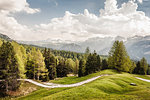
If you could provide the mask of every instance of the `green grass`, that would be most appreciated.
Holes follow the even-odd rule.
[[[80,79],[81,78],[77,79],[75,77],[75,81],[71,82],[64,82],[67,81],[71,81],[72,79],[68,77],[69,78],[64,78],[58,81],[60,81],[64,83],[64,84],[68,83],[72,83],[82,81],[80,80],[85,80],[94,76],[96,76],[102,74],[113,74],[109,76],[104,76],[94,81],[84,85],[78,87],[68,88],[59,88],[51,89],[41,88],[38,90],[29,94],[30,95],[23,96],[16,99],[23,100],[64,100],[150,100],[150,83],[146,82],[140,80],[135,78],[135,75],[126,73],[117,73],[112,70],[104,70],[106,71],[98,72],[99,73],[89,75]],[[138,85],[136,86],[131,86],[130,83],[135,83]]]
[[[73,76],[69,77],[65,77],[60,79],[55,80],[51,80],[50,82],[60,84],[71,84],[80,82],[88,79],[93,77],[101,75],[106,74],[112,75],[118,73],[114,70],[105,70],[103,71],[102,71],[95,73],[82,77]]]
[[[80,100],[84,99],[89,100],[149,100],[150,96],[150,83],[144,82],[133,77],[134,76],[129,74],[123,73],[125,74],[117,74],[115,75],[102,77],[98,79],[97,80],[82,86],[77,87],[64,91],[54,94],[51,95],[47,97],[45,97],[42,99],[49,100],[51,99],[56,100],[64,100],[62,99],[69,100]],[[136,86],[131,86],[130,83],[135,83],[138,85]]]
[[[43,88],[39,90],[34,92],[29,95],[17,98],[19,100],[32,100],[43,99],[41,98],[46,97],[53,94],[58,93],[62,91],[64,91],[69,89],[71,88],[62,88],[48,89]]]

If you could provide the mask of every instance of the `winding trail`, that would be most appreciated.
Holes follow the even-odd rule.
[[[139,77],[134,77],[136,78],[143,81],[148,82],[150,82],[150,80],[141,78]]]
[[[84,81],[78,83],[70,84],[65,85],[61,84],[48,83],[44,82],[46,83],[39,83],[30,79],[18,79],[21,80],[26,81],[41,87],[50,88],[55,88],[68,87],[75,87],[80,86],[87,83],[91,82],[103,76],[109,76],[107,75],[99,75],[99,76],[88,79]]]

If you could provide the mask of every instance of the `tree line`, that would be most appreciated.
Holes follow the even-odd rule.
[[[90,53],[89,51],[90,51],[88,47],[86,50],[84,59],[80,60],[79,64],[79,68],[78,75],[79,77],[84,76],[89,74],[94,73],[97,71],[103,70],[106,69],[114,69],[118,71],[119,72],[126,72],[135,74],[139,74],[144,75],[149,74],[150,76],[150,66],[149,66],[147,61],[144,57],[139,61],[135,61],[131,60],[129,56],[123,43],[123,41],[115,41],[110,51],[107,59],[101,59],[94,50],[94,53]]]
[[[82,54],[80,54],[72,52],[68,52],[60,51],[56,52],[56,50],[46,49],[48,48],[42,49],[44,48],[38,48],[31,46],[25,46],[21,45],[14,41],[11,42],[3,41],[0,40],[0,92],[6,92],[10,90],[12,90],[13,91],[18,89],[21,84],[19,80],[18,82],[18,79],[27,78],[36,80],[47,81],[55,79],[57,77],[65,77],[68,75],[66,74],[72,73],[76,75],[78,73],[79,63],[79,58],[82,59]],[[66,58],[65,54],[66,55],[68,56]],[[60,56],[60,55],[64,55],[64,56]],[[55,51],[55,55],[54,53]]]

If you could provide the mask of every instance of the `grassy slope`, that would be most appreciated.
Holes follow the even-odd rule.
[[[43,88],[26,96],[19,98],[21,100],[33,100],[37,99],[58,100],[80,100],[84,99],[89,100],[101,100],[99,99],[106,100],[149,100],[150,96],[150,83],[144,82],[133,77],[135,76],[130,74],[125,73],[121,74],[114,74],[116,73],[109,70],[105,70],[107,71],[103,71],[100,73],[111,72],[115,75],[107,76],[105,76],[98,79],[90,83],[86,84],[82,86],[71,88],[63,88],[51,89],[47,89]],[[136,86],[131,86],[130,83],[135,83],[138,85]],[[68,82],[64,82],[65,85]],[[66,80],[66,78],[63,79]],[[63,80],[62,78],[61,81]],[[68,78],[67,80],[69,80]]]
[[[80,82],[88,79],[96,76],[107,74],[112,75],[112,74],[116,74],[117,72],[113,70],[106,70],[102,71],[95,73],[82,77],[73,76],[69,77],[65,77],[57,80],[53,80],[49,82],[60,84],[71,84]]]

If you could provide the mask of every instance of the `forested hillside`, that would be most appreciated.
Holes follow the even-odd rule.
[[[86,48],[85,53],[79,53],[67,51],[62,51],[54,50],[47,48],[43,48],[35,46],[23,45],[18,43],[14,41],[8,41],[5,39],[1,40],[0,41],[0,91],[4,94],[2,95],[6,95],[8,91],[15,91],[20,87],[22,83],[17,79],[23,79],[25,78],[32,79],[44,82],[51,80],[53,80],[60,77],[67,77],[69,73],[70,74],[80,77],[88,75],[106,69],[114,69],[118,71],[119,72],[123,72],[141,74],[143,75],[150,74],[150,67],[149,67],[146,59],[142,57],[141,61],[136,62],[131,60],[122,41],[115,41],[109,53],[108,57],[98,55],[95,50],[92,53],[89,48],[89,47]]]

